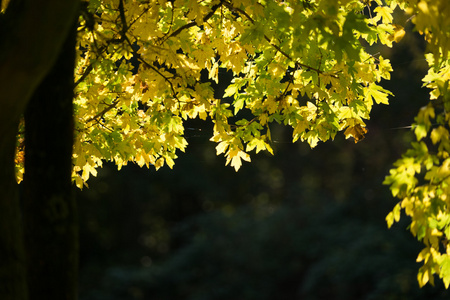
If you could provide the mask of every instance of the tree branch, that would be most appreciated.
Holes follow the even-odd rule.
[[[85,70],[83,74],[74,84],[74,88],[78,86],[90,73],[93,69],[93,65],[91,64],[89,64],[87,68]]]
[[[112,103],[108,105],[100,112],[94,116],[85,121],[86,123],[86,124],[98,119],[99,118],[101,117],[107,112],[114,108],[115,108],[119,101],[118,99],[115,99]]]

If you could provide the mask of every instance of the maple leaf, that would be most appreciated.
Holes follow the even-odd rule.
[[[351,137],[355,138],[354,139],[355,144],[363,139],[364,139],[365,135],[368,131],[364,126],[363,128],[360,124],[356,124],[356,125],[348,127],[345,131],[344,134],[345,135],[347,139]]]
[[[392,14],[393,12],[393,11],[390,7],[386,6],[377,6],[373,11],[377,13],[373,20],[375,22],[381,19],[384,24],[389,24],[392,22],[393,18]]]
[[[230,165],[235,168],[235,171],[238,171],[242,164],[241,159],[250,162],[251,160],[249,155],[243,151],[239,149],[232,149],[228,151],[227,156],[227,160],[226,164],[229,164],[231,161],[231,164]]]

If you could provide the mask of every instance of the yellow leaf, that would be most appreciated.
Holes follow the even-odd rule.
[[[263,104],[265,108],[266,108],[269,113],[270,114],[274,114],[278,107],[278,104],[273,96],[269,96],[264,102]]]
[[[394,220],[394,215],[392,211],[386,216],[386,218],[385,219],[387,223],[388,228],[391,228],[392,224],[393,226]]]
[[[246,153],[238,149],[232,149],[226,154],[228,155],[227,160],[227,164],[231,162],[231,166],[234,167],[236,172],[238,171],[242,164],[241,159],[250,162],[250,156]]]
[[[174,165],[175,164],[173,159],[171,157],[167,156],[165,156],[165,161],[166,163],[169,167],[170,168],[172,169]]]
[[[218,155],[225,152],[228,147],[228,143],[223,141],[219,143],[216,147],[217,155]]]
[[[212,67],[209,73],[209,79],[213,79],[217,84],[218,82],[218,76],[219,66],[218,62],[215,62]]]
[[[389,24],[391,23],[393,19],[392,15],[393,11],[390,7],[386,6],[377,6],[374,10],[377,14],[374,18],[375,21],[377,21],[381,19],[383,24]]]
[[[160,157],[162,158],[158,158],[155,163],[154,165],[156,169],[157,170],[163,166],[164,164],[164,158]]]
[[[234,95],[238,90],[237,86],[233,84],[229,85],[225,90],[225,94],[224,92],[223,98],[230,97]]]
[[[272,147],[271,148],[270,144],[266,143],[266,148],[269,153],[273,155],[274,155],[274,153]]]
[[[422,13],[424,14],[428,14],[430,13],[426,1],[420,1],[417,5],[417,6]]]
[[[310,123],[305,120],[302,121],[298,120],[293,132],[293,142],[296,142],[302,135],[308,127],[309,124]]]
[[[350,127],[349,127],[345,130],[344,135],[345,135],[347,139],[351,137],[353,137],[355,142],[356,143],[363,139],[364,139],[365,135],[368,131],[365,127],[363,127],[359,124],[354,125],[356,126]]]
[[[416,260],[416,262],[420,262],[428,258],[430,254],[429,252],[429,248],[427,247],[428,248],[424,248],[419,254]]]
[[[242,164],[241,162],[241,158],[238,156],[234,156],[231,160],[231,166],[235,168],[236,173],[237,172]]]
[[[367,89],[365,93],[366,99],[369,103],[370,107],[374,100],[377,104],[383,103],[381,104],[389,104],[388,97],[388,95],[392,95],[391,91],[386,90],[379,86],[374,83],[371,83]]]
[[[450,278],[445,277],[442,279],[444,283],[446,289],[448,289],[448,288],[450,284]]]
[[[266,148],[266,144],[263,139],[257,138],[255,138],[251,140],[247,145],[246,151],[252,151],[256,146],[256,153],[258,153],[262,150],[265,150]]]
[[[83,166],[82,177],[83,181],[87,181],[89,178],[89,174],[92,174],[93,176],[97,176],[97,171],[94,167],[89,164],[87,164]]]
[[[391,212],[387,215],[386,220],[388,224],[388,228],[389,228],[393,225],[394,221],[397,222],[399,221],[400,217],[401,208],[400,204],[401,203],[397,204]]]
[[[76,174],[78,175],[74,177],[75,179],[75,183],[77,187],[81,190],[82,190],[83,186],[83,182],[84,184],[83,180],[79,174]]]
[[[427,268],[422,274],[419,270],[418,277],[419,286],[422,287],[429,281],[429,271]]]
[[[347,106],[341,107],[338,113],[338,118],[341,119],[353,118],[353,112],[351,108]]]
[[[405,34],[405,31],[403,27],[399,25],[395,24],[393,24],[394,28],[394,33],[389,36],[388,39],[391,41],[397,42],[397,43],[401,40],[402,40]]]

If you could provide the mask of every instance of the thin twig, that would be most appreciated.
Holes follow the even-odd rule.
[[[174,37],[181,33],[184,30],[194,26],[199,25],[194,21],[191,22],[180,27],[176,30],[170,34],[162,38],[163,39],[161,43],[163,43],[169,39],[169,38]],[[223,3],[225,3],[224,1],[220,1],[220,2],[212,7],[210,12],[203,17],[203,22],[207,22],[214,14],[218,8],[222,6]]]
[[[92,62],[85,70],[83,74],[74,84],[74,88],[76,88],[90,73],[93,69],[93,67]]]
[[[103,116],[103,115],[112,109],[115,108],[119,101],[118,99],[115,99],[112,103],[108,105],[100,112],[94,116],[85,121],[87,122],[85,123],[89,123],[95,120],[99,120],[97,119]]]

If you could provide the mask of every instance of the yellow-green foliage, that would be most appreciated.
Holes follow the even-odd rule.
[[[428,52],[425,56],[429,66],[428,74],[423,78],[424,86],[430,89],[430,103],[421,109],[415,119],[413,126],[417,141],[412,143],[412,147],[396,163],[384,183],[390,185],[393,195],[401,199],[394,209],[386,218],[389,227],[396,221],[400,220],[401,208],[411,219],[410,230],[415,237],[424,243],[425,247],[418,256],[417,261],[424,262],[418,273],[418,281],[421,287],[428,282],[434,283],[434,273],[441,278],[448,289],[450,282],[450,246],[448,242],[450,235],[450,186],[450,146],[448,129],[450,124],[450,92],[449,88],[450,70],[449,52],[450,48],[450,16],[450,2],[446,0],[430,0],[426,1],[398,1],[405,4],[406,11],[410,14],[415,27],[425,38],[428,43]]]
[[[333,138],[339,130],[358,141],[363,138],[366,132],[364,120],[368,119],[373,103],[387,104],[389,93],[378,84],[382,78],[388,79],[392,70],[388,59],[368,53],[360,43],[363,38],[371,44],[381,41],[391,47],[394,30],[391,7],[380,4],[369,16],[368,7],[360,1],[187,1],[140,1],[88,1],[80,19],[78,50],[79,55],[76,70],[76,133],[73,177],[80,188],[104,161],[113,159],[119,167],[130,162],[159,168],[165,164],[172,168],[178,150],[184,151],[187,145],[184,135],[183,121],[189,118],[209,119],[215,124],[211,140],[217,143],[217,153],[226,155],[226,163],[238,170],[243,160],[250,161],[249,151],[271,151],[270,124],[275,121],[293,127],[293,140],[307,141],[313,147],[319,142]],[[224,97],[216,98],[210,84],[201,81],[201,72],[206,70],[210,79],[217,82],[219,69],[232,71],[234,77],[231,84],[226,88]]]

